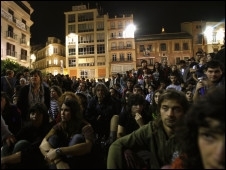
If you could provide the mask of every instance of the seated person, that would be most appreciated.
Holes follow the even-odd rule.
[[[148,123],[149,121],[149,117],[148,117],[146,112],[145,111],[145,100],[143,95],[139,94],[133,94],[129,96],[128,101],[128,102],[125,109],[119,114],[119,121],[117,133],[117,138],[119,138],[128,134],[129,134],[135,130]]]
[[[61,121],[55,125],[53,127],[49,132],[44,138],[39,148],[44,156],[46,161],[49,163],[50,167],[59,169],[80,168],[87,168],[87,166],[91,165],[90,162],[86,162],[88,157],[89,153],[91,153],[94,141],[94,134],[92,126],[85,121],[84,122],[82,106],[78,97],[74,97],[76,98],[66,99],[61,106]]]
[[[179,156],[174,159],[171,165],[165,166],[161,169],[219,169],[225,169],[225,86],[221,86],[209,90],[204,98],[200,98],[192,105],[190,109],[187,113],[176,132],[176,135],[181,145]]]
[[[4,144],[1,151],[1,165],[4,167],[19,169],[32,169],[36,168],[41,169],[46,168],[45,166],[45,162],[41,153],[39,149],[39,146],[42,140],[47,133],[50,129],[49,122],[49,118],[46,106],[41,103],[37,103],[31,107],[29,111],[30,120],[28,122],[25,126],[21,128],[21,129],[15,137],[17,141],[13,146],[14,147],[9,147],[8,145]]]
[[[174,134],[176,127],[177,121],[180,121],[185,114],[189,106],[186,98],[184,93],[180,91],[173,89],[168,89],[160,95],[158,106],[158,111],[161,115],[156,120],[152,121],[129,134],[118,139],[112,143],[109,149],[107,161],[107,169],[141,169],[145,168],[156,169],[160,169],[164,165],[171,162],[171,159],[174,152],[177,151],[178,146],[175,139]],[[148,157],[143,157],[135,153],[140,150],[145,150],[150,153]],[[129,148],[133,152],[127,152]]]

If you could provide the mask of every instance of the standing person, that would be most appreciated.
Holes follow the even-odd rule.
[[[146,70],[146,74],[149,74],[147,75],[151,74],[151,70],[149,67],[148,69],[147,62],[146,60],[142,60],[141,63],[141,69],[140,67],[137,71],[137,78],[142,76],[143,74],[144,76],[144,72],[142,71]]]
[[[180,156],[174,159],[171,165],[164,167],[170,169],[219,169],[225,169],[225,86],[221,86],[211,90],[207,92],[205,98],[201,98],[195,103],[191,107],[184,118],[176,132],[176,135],[181,145]]]
[[[179,91],[182,91],[181,83],[178,81],[178,78],[176,74],[172,73],[169,75],[169,78],[171,83],[165,88],[167,89],[172,88]]]
[[[190,72],[190,67],[187,65],[185,60],[180,60],[179,64],[180,66],[180,68],[179,69],[182,76],[182,77],[183,82],[180,83],[185,83],[191,80],[192,78],[193,80],[192,74]]]
[[[167,164],[171,162],[171,158],[174,153],[178,150],[178,146],[175,139],[174,134],[177,122],[180,121],[185,114],[189,106],[186,98],[183,92],[174,90],[175,89],[169,89],[162,94],[159,99],[158,112],[160,113],[161,117],[160,117],[154,121],[149,122],[148,124],[141,127],[137,130],[128,135],[125,136],[118,139],[112,143],[109,149],[107,163],[107,168],[110,169],[136,168],[139,169],[143,168],[158,169]],[[139,156],[132,154],[127,155],[124,159],[124,154],[127,149],[134,151],[136,151],[140,149],[149,151],[150,154],[146,161],[140,160]]]
[[[81,81],[79,84],[79,85],[75,93],[82,93],[86,96],[88,101],[92,98],[92,97],[89,92],[87,85],[85,81]]]
[[[157,89],[159,87],[160,83],[160,82],[164,80],[164,73],[161,66],[161,63],[157,62],[155,62],[152,72],[153,80],[153,82]]]
[[[164,74],[163,75],[163,80],[165,83],[167,87],[170,83],[169,76],[171,72],[171,67],[168,66],[168,64],[167,60],[163,60],[161,66]]]
[[[40,102],[45,104],[48,110],[50,106],[50,91],[48,87],[44,86],[43,82],[42,81],[42,74],[40,70],[35,69],[30,72],[31,79],[30,80],[30,84],[26,85],[25,86],[21,88],[20,93],[18,97],[17,105],[21,112],[22,120],[24,124],[29,118],[28,109],[36,103]]]
[[[17,140],[15,144],[11,147],[4,145],[3,146],[1,150],[1,165],[6,165],[6,167],[16,169],[46,169],[45,163],[41,153],[40,154],[39,146],[42,140],[49,130],[50,129],[49,118],[46,106],[42,103],[37,103],[31,107],[28,113],[29,115],[29,122],[23,127],[21,129],[15,136],[16,140]]]
[[[220,62],[216,60],[214,60],[207,62],[206,65],[204,72],[206,76],[205,77],[205,78],[198,81],[195,88],[194,92],[194,96],[193,97],[194,101],[195,101],[202,96],[205,96],[205,94],[208,90],[208,89],[217,87],[218,86],[224,86],[225,84],[225,78],[223,72],[223,66]]]
[[[14,88],[16,81],[16,79],[14,77],[14,71],[12,70],[6,70],[6,76],[2,76],[1,79],[1,91],[2,91],[6,92],[10,99],[12,100],[12,97],[14,93]]]
[[[42,141],[41,145],[39,147],[46,161],[52,166],[58,169],[83,168],[89,166],[89,162],[85,162],[86,158],[85,156],[91,153],[94,141],[94,135],[92,126],[86,122],[83,118],[83,110],[78,97],[76,95],[76,98],[66,99],[61,106],[61,121],[52,127],[52,128]]]
[[[59,122],[60,117],[59,113],[60,115],[60,109],[59,98],[61,97],[62,93],[62,91],[60,87],[56,85],[54,85],[50,87],[50,107],[48,111],[48,113],[50,117],[50,121],[53,125]]]

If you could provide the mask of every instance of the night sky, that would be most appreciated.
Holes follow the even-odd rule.
[[[47,37],[52,36],[59,38],[64,44],[65,38],[65,17],[64,12],[71,11],[73,6],[82,4],[85,5],[89,4],[90,8],[92,7],[96,7],[96,3],[101,7],[104,14],[109,13],[109,16],[112,16],[122,14],[133,14],[134,18],[134,23],[137,28],[136,35],[157,34],[161,32],[162,25],[164,27],[166,32],[170,33],[175,32],[180,32],[180,22],[201,21],[201,20],[208,21],[225,21],[225,1],[156,1],[87,1],[28,1],[31,5],[34,10],[31,16],[31,18],[34,23],[31,27],[31,45],[42,43],[44,43],[47,41]]]

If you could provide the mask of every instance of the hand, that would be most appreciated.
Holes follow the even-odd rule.
[[[10,146],[16,142],[16,138],[12,135],[8,135],[10,136],[7,136],[5,140],[7,145]]]
[[[48,153],[46,154],[45,159],[46,160],[51,162],[55,160],[58,156],[56,152],[56,149],[50,149]]]
[[[144,125],[143,120],[141,114],[137,113],[135,115],[135,119],[137,123],[139,126],[143,126]]]

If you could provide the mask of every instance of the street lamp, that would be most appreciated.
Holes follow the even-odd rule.
[[[31,54],[30,59],[30,69],[32,64],[36,59],[36,58],[35,54]]]

